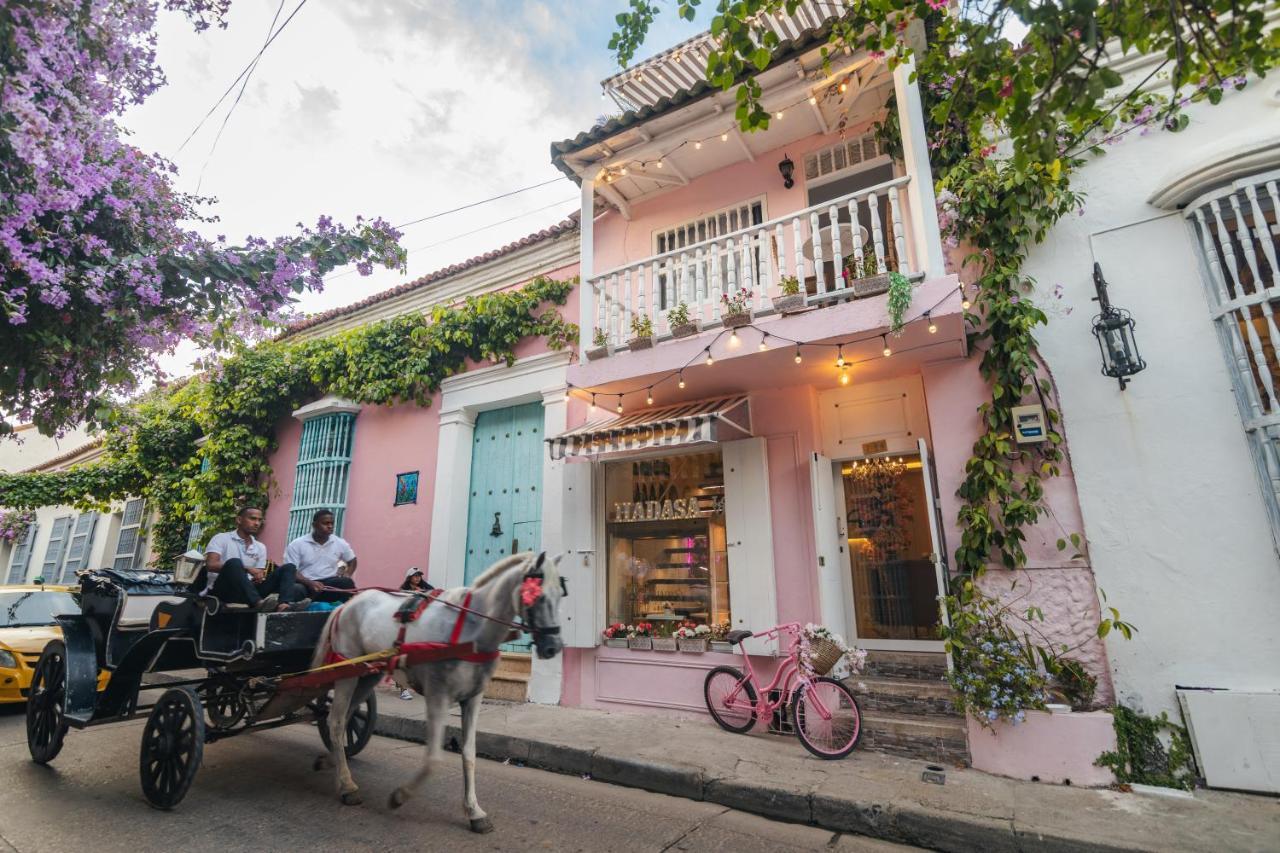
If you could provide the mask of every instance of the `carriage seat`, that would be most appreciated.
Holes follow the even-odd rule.
[[[733,645],[737,645],[746,639],[752,637],[755,632],[748,630],[743,630],[742,629],[729,631],[725,636],[725,640]]]

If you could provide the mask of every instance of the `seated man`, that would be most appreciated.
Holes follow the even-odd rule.
[[[267,548],[254,536],[261,528],[264,516],[262,510],[255,507],[242,507],[237,514],[235,530],[215,534],[205,549],[208,582],[201,595],[211,594],[226,604],[246,604],[258,611],[277,612],[307,609],[311,600],[302,597],[303,591],[295,581],[296,568],[291,565],[280,566],[268,577],[265,572]]]
[[[355,590],[353,577],[358,562],[355,553],[347,541],[334,534],[335,517],[333,512],[322,509],[313,514],[312,533],[294,540],[286,547],[285,560],[297,566],[298,583],[310,591],[311,599],[326,602],[343,603],[351,598],[351,594],[335,590]],[[340,563],[345,563],[345,569],[340,568]]]

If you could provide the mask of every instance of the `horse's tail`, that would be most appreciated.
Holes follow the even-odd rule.
[[[336,608],[330,612],[322,629],[311,664],[311,668],[318,668],[326,663],[332,649],[332,632],[337,629],[338,617],[341,608]]]

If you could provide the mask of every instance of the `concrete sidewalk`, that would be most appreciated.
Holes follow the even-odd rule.
[[[761,815],[945,851],[1132,851],[1259,851],[1280,849],[1280,799],[1202,790],[1185,797],[1084,789],[1010,780],[967,769],[947,768],[944,786],[921,781],[922,762],[861,750],[838,762],[814,759],[795,738],[764,734],[735,735],[722,731],[709,720],[682,720],[541,705],[487,702],[481,713],[477,742],[480,755],[626,786],[712,802]],[[379,735],[421,742],[426,734],[422,699],[401,700],[395,691],[379,690]],[[457,738],[456,710],[446,739]]]

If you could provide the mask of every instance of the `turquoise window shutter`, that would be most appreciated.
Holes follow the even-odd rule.
[[[330,509],[335,515],[335,533],[342,535],[353,445],[355,414],[343,412],[309,418],[303,424],[288,531],[288,541],[310,532],[312,515],[319,509]]]
[[[37,522],[32,522],[26,528],[24,533],[17,538],[7,581],[10,584],[20,584],[26,582],[26,576],[34,548],[38,527]]]

